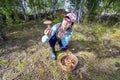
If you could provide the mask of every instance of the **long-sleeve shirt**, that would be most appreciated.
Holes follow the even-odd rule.
[[[49,42],[50,38],[54,35],[58,36],[57,35],[59,26],[60,27],[61,27],[61,23],[60,23],[53,25],[52,29],[51,27],[52,31],[51,36],[49,37],[46,35],[45,34],[42,38],[42,42]],[[62,43],[63,47],[64,46],[68,45],[70,40],[73,33],[73,32],[72,28],[67,29],[64,33],[65,37],[66,38],[60,39]]]

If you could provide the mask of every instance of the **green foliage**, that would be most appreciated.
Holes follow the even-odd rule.
[[[14,18],[15,18],[14,24],[19,24],[21,20],[20,19],[17,14],[16,14]]]
[[[119,13],[120,11],[120,6],[119,8],[120,1],[118,0],[89,0],[85,1],[83,0],[83,2],[81,1],[75,0],[70,0],[72,4],[75,4],[75,1],[77,2],[76,5],[76,9],[77,9],[81,6],[83,7],[84,13],[84,21],[86,22],[90,21],[94,21],[98,20],[95,18],[98,18],[101,14],[102,12],[115,13]],[[17,24],[21,22],[23,21],[20,21],[18,13],[19,14],[24,13],[22,10],[20,5],[19,4],[18,0],[12,0],[14,1],[8,0],[1,0],[0,3],[0,14],[5,15],[6,19],[6,24],[8,25],[12,25],[13,23],[17,23]],[[48,13],[51,8],[52,8],[54,4],[53,5],[53,1],[49,0],[22,0],[26,2],[28,7],[30,8],[28,10],[27,7],[25,11],[27,14],[28,15],[32,15],[36,14],[38,18],[40,15],[41,17],[40,13]],[[58,0],[58,4],[57,2],[56,7],[58,10],[59,8],[63,8],[64,4],[63,5],[64,1],[65,0],[60,1],[62,0]],[[56,18],[54,22],[55,23],[60,22],[58,21],[62,21],[62,19]],[[14,15],[14,19],[10,16],[13,15]],[[58,14],[56,15],[54,15],[54,17],[58,16]]]
[[[8,25],[12,25],[12,20],[7,14],[6,16],[6,24]]]
[[[64,17],[58,16],[57,15],[53,21],[53,24],[57,23],[62,22],[63,18]]]
[[[99,6],[98,7],[99,3],[99,0],[89,0],[86,2],[86,6],[88,11],[87,13],[89,14],[85,16],[87,16],[87,20],[90,21],[94,21],[95,17],[97,14],[97,10]]]
[[[5,15],[6,19],[6,24],[8,25],[12,25],[13,21],[12,16],[11,18],[12,13],[15,13],[16,11],[16,9],[17,7],[18,6],[16,2],[17,1],[13,1],[5,0],[6,1],[1,1],[0,5],[2,6],[0,6],[2,10],[1,9],[0,14]],[[17,6],[16,6],[16,5],[17,5]]]
[[[18,70],[20,70],[22,72],[26,69],[27,63],[24,59],[18,66]]]

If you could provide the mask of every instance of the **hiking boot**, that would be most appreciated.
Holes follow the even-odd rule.
[[[52,51],[52,60],[56,60],[57,58],[56,53],[53,53]]]

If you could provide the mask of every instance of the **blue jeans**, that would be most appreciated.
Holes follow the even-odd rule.
[[[68,49],[68,44],[67,46],[63,46],[61,40],[56,37],[56,35],[54,35],[54,37],[53,35],[49,41],[49,44],[53,53],[55,53],[55,45],[58,40],[58,43],[60,47],[60,49],[64,51]]]

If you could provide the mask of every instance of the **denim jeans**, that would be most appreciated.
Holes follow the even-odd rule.
[[[49,44],[53,53],[55,53],[55,45],[58,40],[58,43],[60,47],[60,49],[64,51],[68,49],[68,44],[67,46],[63,46],[62,42],[61,41],[61,40],[56,37],[56,33],[54,36],[53,35],[49,41]]]

